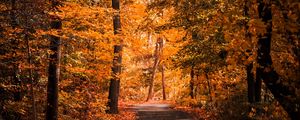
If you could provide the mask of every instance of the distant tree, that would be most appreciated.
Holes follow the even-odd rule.
[[[153,89],[155,77],[155,72],[156,74],[157,67],[159,64],[161,52],[163,42],[162,38],[158,38],[156,43],[154,55],[154,63],[152,69],[152,74],[150,80],[150,84],[148,92],[148,96],[146,100],[147,101],[151,100],[153,96]]]
[[[165,88],[166,90],[165,86],[166,88],[165,81],[166,81],[165,78],[165,66],[163,63],[161,67],[162,67],[161,75],[162,73],[162,90],[163,100],[166,100],[166,91]]]
[[[161,59],[159,63],[161,64],[161,68],[162,82],[162,92],[163,100],[166,100],[166,93],[165,86],[166,88],[165,84],[165,80],[166,82],[165,77],[165,66],[164,61],[162,61],[163,56],[164,54],[163,55],[164,43],[162,39],[160,47],[160,57]]]

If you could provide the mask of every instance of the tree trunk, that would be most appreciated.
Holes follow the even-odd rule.
[[[114,47],[114,52],[115,56],[114,57],[112,70],[113,74],[113,77],[110,82],[109,93],[109,98],[108,96],[109,101],[108,102],[109,110],[106,112],[112,114],[117,114],[118,112],[118,100],[120,84],[120,79],[119,75],[121,74],[121,66],[122,60],[121,55],[117,55],[122,52],[122,46],[116,45]]]
[[[164,72],[165,68],[164,63],[161,64],[162,69],[161,73],[162,71],[162,88],[163,100],[166,100],[165,83],[165,76]],[[159,42],[160,46],[160,56],[159,56],[162,62],[163,58],[162,59],[163,56],[163,48],[164,44],[163,46],[163,41],[162,38]]]
[[[290,87],[283,84],[281,80],[279,80],[279,76],[276,72],[272,66],[272,60],[270,54],[271,45],[272,25],[272,18],[271,3],[266,3],[260,0],[258,0],[259,5],[258,8],[259,16],[267,26],[267,33],[259,38],[258,45],[259,46],[257,51],[258,53],[257,61],[260,66],[257,71],[260,79],[264,79],[263,80],[274,96],[275,98],[282,106],[287,112],[291,118],[291,119],[296,120],[300,119],[299,102],[299,98],[296,98],[295,90]],[[294,99],[289,99],[292,98]]]
[[[250,103],[254,103],[255,101],[255,87],[254,74],[252,72],[253,67],[253,63],[248,63],[250,64],[246,65],[247,80],[248,90],[248,102]],[[251,40],[251,36],[252,38],[250,31],[249,33],[249,28],[248,23],[249,21],[250,20],[246,19],[244,23],[245,27],[245,36],[246,40]],[[245,6],[244,4],[244,14],[246,18],[251,18],[250,17],[248,12],[249,10],[249,2],[250,1],[246,0],[244,2]],[[246,52],[250,55],[246,57],[250,57],[251,54],[252,56],[252,50],[247,50]]]
[[[148,32],[147,46],[147,48],[150,48],[148,47],[152,45],[152,37],[151,32]]]
[[[255,94],[254,98],[255,96],[255,102],[260,102],[261,100],[261,92],[262,80],[262,76],[263,72],[261,68],[257,68],[256,73],[256,79],[254,84],[255,88],[255,89],[254,92],[255,90],[254,96]]]
[[[153,96],[153,89],[155,76],[156,70],[159,60],[159,54],[158,56],[159,52],[159,43],[157,42],[156,44],[154,56],[155,58],[153,59],[155,59],[152,71],[152,76],[151,76],[149,89],[148,96],[146,100],[147,101],[151,100]]]
[[[19,75],[20,71],[19,64],[16,64],[14,67],[14,76],[13,80],[14,78],[14,83],[16,86],[16,90],[14,94],[14,99],[15,101],[19,101],[22,100],[21,95],[21,81]],[[16,18],[16,2],[15,0],[11,0],[11,6],[12,10],[10,15],[11,19],[11,25],[13,29],[15,29],[17,25]]]
[[[86,104],[84,112],[85,112],[84,116],[84,120],[92,119],[90,117],[91,102],[92,98],[93,99],[89,89],[90,89],[91,85],[90,86],[91,81],[89,79],[88,82],[88,83],[85,85],[90,87],[87,87],[85,93],[87,96]]]
[[[210,82],[208,77],[208,73],[206,72],[205,74],[207,82],[209,94],[209,98],[211,102],[212,100],[212,96],[210,95],[212,95],[211,91],[211,87]]]
[[[12,28],[14,28],[18,25],[16,19],[16,0],[11,0],[11,5],[12,9],[11,16],[11,21],[12,19],[11,24]]]
[[[250,103],[254,103],[255,101],[255,95],[254,97],[255,91],[254,79],[253,75],[254,76],[252,72],[253,65],[252,63],[246,66],[247,76],[248,91],[248,102]]]
[[[198,95],[198,91],[200,91],[199,88],[199,74],[196,74],[196,81],[198,82],[194,82],[195,87],[194,94],[194,98],[196,99]]]
[[[194,98],[194,68],[193,67],[191,68],[190,77],[191,77],[190,82],[190,96],[193,100]]]
[[[165,79],[164,70],[165,68],[163,63],[162,66],[162,73],[161,71],[162,75],[162,90],[163,100],[166,100],[166,96],[165,87]]]
[[[32,120],[36,120],[37,119],[36,106],[35,98],[34,85],[33,73],[32,58],[30,42],[29,40],[30,30],[32,26],[28,26],[28,21],[29,19],[27,15],[25,18],[25,24],[26,24],[24,32],[25,36],[25,38],[24,38],[26,43],[27,51],[27,57],[28,55],[27,61],[29,65],[29,71],[28,75],[29,73],[30,90],[32,106],[32,110],[31,112],[32,116],[31,118]],[[31,5],[29,4],[25,2],[24,1],[24,6],[26,6]],[[16,23],[16,16],[14,16],[14,18],[13,22]],[[14,4],[15,4],[16,0],[12,1],[13,3]],[[15,8],[17,6],[13,5],[14,9],[13,7],[14,10]],[[28,14],[27,12],[26,14]],[[15,27],[14,25],[13,27]],[[15,13],[15,10],[14,11]]]
[[[264,76],[266,76],[264,72],[264,69],[268,67],[271,67],[272,63],[271,56],[270,57],[271,40],[272,28],[272,24],[271,20],[272,20],[271,6],[267,5],[262,1],[258,0],[259,5],[258,8],[259,16],[267,26],[267,32],[265,35],[259,36],[258,42],[257,57],[257,61],[260,66],[261,67],[258,67],[256,72],[255,93],[255,101],[258,102],[259,102],[261,98],[260,94],[261,88],[261,82]]]
[[[30,90],[32,102],[32,119],[35,120],[37,119],[36,106],[35,98],[34,85],[33,72],[32,68],[33,70],[32,63],[32,58],[31,49],[28,36],[28,32],[26,31],[25,37],[27,44],[27,48],[28,60],[27,58],[29,66],[30,67],[29,72],[30,85]]]
[[[61,45],[60,37],[59,37],[52,35],[51,34],[50,43],[50,50],[54,53],[50,55],[49,67],[48,72],[48,78],[47,97],[47,106],[46,119],[49,120],[57,120],[58,110],[58,84],[60,73],[60,62],[61,56],[60,43]],[[59,20],[53,20],[51,23],[51,28],[54,29],[61,29],[62,27],[62,22]]]
[[[15,69],[14,74],[14,78],[13,76],[14,80],[14,84],[16,85],[16,90],[14,94],[14,100],[17,101],[21,101],[22,100],[21,91],[21,86],[20,71],[20,67],[19,66],[21,65],[18,64],[14,66],[14,71]]]
[[[110,82],[109,92],[108,101],[108,105],[109,109],[105,112],[112,114],[117,114],[118,112],[118,100],[120,85],[120,76],[119,76],[121,73],[122,55],[122,49],[123,47],[122,42],[123,42],[121,39],[120,44],[114,45],[114,54],[112,70],[112,78]],[[116,35],[120,34],[121,27],[120,14],[120,1],[118,0],[112,0],[112,8],[118,12],[114,14],[113,19],[114,34]]]

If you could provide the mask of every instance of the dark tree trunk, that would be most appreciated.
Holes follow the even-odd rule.
[[[22,100],[21,95],[21,81],[19,77],[20,70],[19,65],[20,64],[16,64],[14,67],[14,83],[16,86],[16,90],[14,94],[14,99],[15,101],[19,101]],[[12,10],[10,15],[11,19],[11,25],[13,29],[15,29],[17,25],[16,18],[16,2],[15,0],[11,0],[11,6]]]
[[[291,119],[296,120],[300,119],[299,102],[299,98],[296,98],[295,90],[283,84],[281,80],[279,80],[279,76],[273,68],[272,65],[272,60],[270,54],[271,43],[272,25],[272,16],[271,5],[270,3],[266,3],[260,0],[258,0],[259,5],[258,8],[259,16],[267,26],[267,33],[263,36],[260,37],[258,43],[258,56],[257,61],[260,66],[257,71],[260,79],[262,79],[270,90],[276,99],[282,106],[287,112],[291,118]]]
[[[16,86],[16,90],[14,94],[14,100],[17,101],[21,101],[22,100],[21,91],[21,80],[19,76],[20,76],[20,68],[18,63],[16,66],[15,64],[14,71],[15,69],[14,74],[14,83]]]
[[[253,65],[251,62],[250,64],[246,66],[247,76],[248,91],[248,102],[250,103],[254,103],[255,101],[255,97],[254,95],[255,91],[254,80],[254,76],[252,72]]]
[[[262,76],[263,72],[261,68],[257,68],[256,73],[256,79],[254,84],[255,88],[254,92],[255,91],[254,95],[255,97],[255,102],[260,102],[261,100],[261,92],[262,80]]]
[[[31,118],[32,120],[36,120],[37,119],[36,106],[35,98],[34,85],[33,71],[32,60],[32,56],[30,42],[30,38],[29,38],[33,29],[32,30],[32,26],[28,26],[28,23],[29,19],[27,15],[25,18],[25,24],[26,24],[24,32],[25,36],[24,38],[26,43],[27,51],[27,61],[29,65],[29,74],[30,90],[32,106],[32,110],[31,113],[32,117]],[[29,3],[23,2],[24,6],[26,6],[30,5]],[[24,14],[28,14],[30,13],[26,13]],[[14,2],[16,2],[15,0]],[[15,19],[16,21],[16,18]]]
[[[18,25],[16,19],[16,0],[11,0],[11,5],[12,9],[11,16],[11,26],[14,28]]]
[[[194,68],[193,67],[191,68],[190,77],[191,77],[190,82],[190,96],[193,100],[194,98]]]
[[[48,77],[47,96],[47,106],[46,119],[49,120],[57,120],[58,110],[58,84],[60,73],[60,60],[61,56],[60,45],[61,44],[60,37],[59,37],[52,35],[50,37],[50,50],[54,53],[50,55],[49,66],[48,73]],[[61,29],[62,27],[62,22],[59,20],[55,20],[51,22],[51,28],[54,29]]]
[[[252,62],[247,65],[246,66],[247,77],[248,93],[248,102],[250,103],[254,103],[255,101],[255,87],[254,74],[252,72],[253,67],[253,63]],[[244,24],[245,26],[245,38],[248,40],[252,39],[250,38],[252,37],[250,32],[249,31],[249,27],[248,25],[249,19],[246,19]],[[245,0],[244,10],[244,14],[246,18],[250,18],[248,11],[249,11],[249,1],[247,0]],[[248,50],[245,52],[247,52],[249,56],[246,57],[250,57],[251,54],[252,56],[252,50]]]
[[[29,67],[30,65],[29,73],[30,85],[31,83],[30,88],[30,90],[32,102],[32,120],[36,120],[37,119],[36,106],[35,98],[34,85],[33,72],[32,59],[31,48],[29,42],[28,33],[26,30],[25,40],[26,38],[27,46],[28,61]]]
[[[123,49],[122,41],[119,41],[122,43],[115,45],[114,46],[114,54],[112,70],[112,78],[110,82],[109,92],[108,101],[108,105],[109,109],[105,112],[112,114],[117,114],[118,112],[118,100],[120,85],[120,79],[119,75],[121,74],[122,54],[122,47]],[[118,0],[112,0],[112,5],[113,9],[117,11],[117,13],[115,13],[113,17],[113,21],[114,33],[115,35],[120,34],[121,27],[120,14],[120,1]]]
[[[114,47],[114,52],[115,56],[114,57],[112,70],[113,74],[113,77],[110,82],[109,93],[108,99],[110,100],[108,102],[109,110],[106,112],[112,114],[117,114],[118,112],[118,100],[120,85],[120,80],[119,76],[121,73],[121,67],[122,59],[120,54],[122,50],[122,46],[116,45]]]
[[[162,90],[163,100],[166,100],[166,96],[165,87],[165,76],[164,71],[165,67],[163,63],[162,66],[162,73],[161,71],[162,75]]]

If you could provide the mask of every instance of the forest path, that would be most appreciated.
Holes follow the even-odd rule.
[[[137,120],[193,120],[193,119],[188,113],[178,110],[171,109],[174,107],[174,106],[170,104],[159,104],[155,103],[157,104],[139,104],[131,106],[131,110],[135,111],[136,112]]]

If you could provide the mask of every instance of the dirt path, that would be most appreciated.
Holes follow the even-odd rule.
[[[131,108],[132,110],[136,112],[137,120],[193,120],[191,116],[187,113],[182,111],[172,109],[172,105],[168,104],[141,104],[139,105],[133,105]]]

